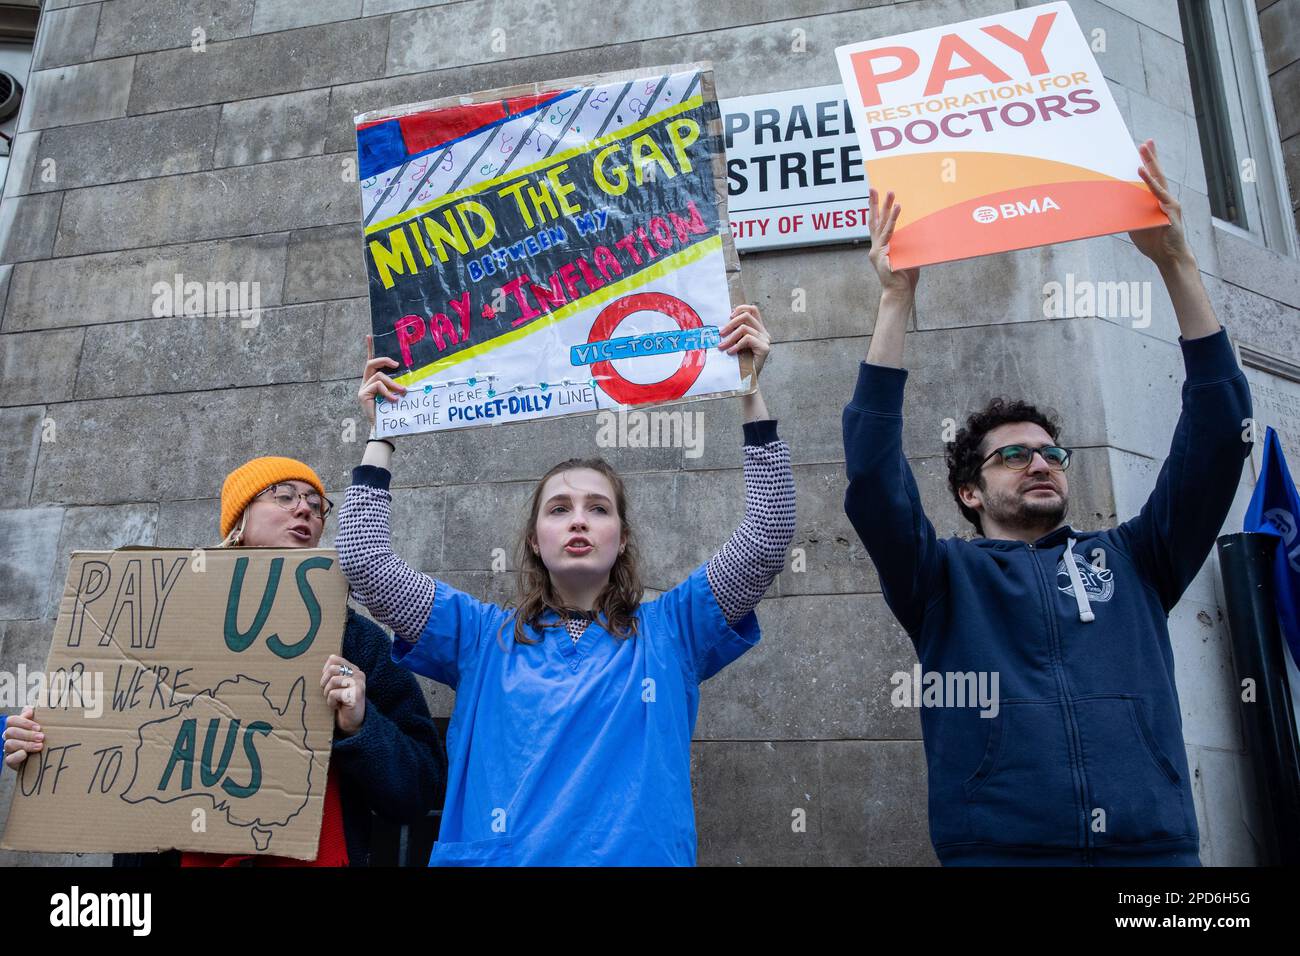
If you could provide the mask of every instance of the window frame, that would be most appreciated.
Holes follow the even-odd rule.
[[[1223,96],[1223,116],[1235,161],[1235,186],[1245,225],[1234,223],[1212,215],[1213,227],[1293,259],[1297,256],[1297,236],[1285,174],[1279,131],[1271,93],[1258,17],[1253,0],[1190,0],[1205,4],[1211,25],[1212,48],[1202,51],[1217,68]],[[1241,162],[1245,159],[1254,160],[1254,182],[1247,182],[1242,176]]]

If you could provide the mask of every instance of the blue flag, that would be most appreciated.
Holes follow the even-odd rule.
[[[1274,576],[1279,625],[1290,651],[1294,663],[1300,668],[1300,532],[1300,496],[1292,479],[1277,434],[1271,426],[1266,431],[1261,476],[1255,489],[1244,520],[1244,531],[1271,534],[1281,539],[1276,554]]]

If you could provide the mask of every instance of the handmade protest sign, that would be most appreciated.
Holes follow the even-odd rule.
[[[1168,220],[1137,173],[1141,160],[1068,2],[1059,2],[836,48],[836,54],[872,187],[895,191],[902,209],[891,244],[891,265],[903,268],[1166,224]]]
[[[73,553],[45,673],[30,677],[27,691],[37,698],[35,717],[45,734],[45,749],[29,755],[18,774],[3,840],[5,849],[48,851],[153,851],[173,848],[231,854],[272,854],[310,861],[317,855],[334,719],[318,687],[324,659],[340,650],[346,619],[347,587],[332,549],[242,549],[199,551],[131,549]]]
[[[739,268],[727,223],[721,124],[710,66],[698,63],[532,84],[381,110],[356,116],[364,237],[375,351],[400,363],[390,374],[409,390],[400,402],[377,401],[377,434],[389,435],[467,427],[726,394],[753,387],[749,364],[716,349],[733,303],[740,303]]]

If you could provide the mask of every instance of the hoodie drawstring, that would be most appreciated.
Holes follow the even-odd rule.
[[[1080,621],[1086,623],[1094,621],[1095,617],[1088,600],[1081,574],[1077,566],[1073,549],[1076,542],[1075,538],[1069,537],[1067,541],[1067,548],[1065,558],[1067,566],[1071,579]]]

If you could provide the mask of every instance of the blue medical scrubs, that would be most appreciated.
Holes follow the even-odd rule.
[[[716,601],[702,564],[681,584],[636,609],[637,636],[619,640],[593,621],[575,644],[564,626],[524,630],[538,644],[524,645],[513,640],[513,612],[482,602],[438,580],[431,614],[417,644],[395,641],[393,659],[456,690],[456,702],[446,741],[450,767],[440,834],[429,865],[694,865],[697,845],[690,781],[690,745],[698,708],[699,684],[759,642],[760,630],[753,611],[731,627]],[[541,623],[558,623],[558,615],[548,611]]]

